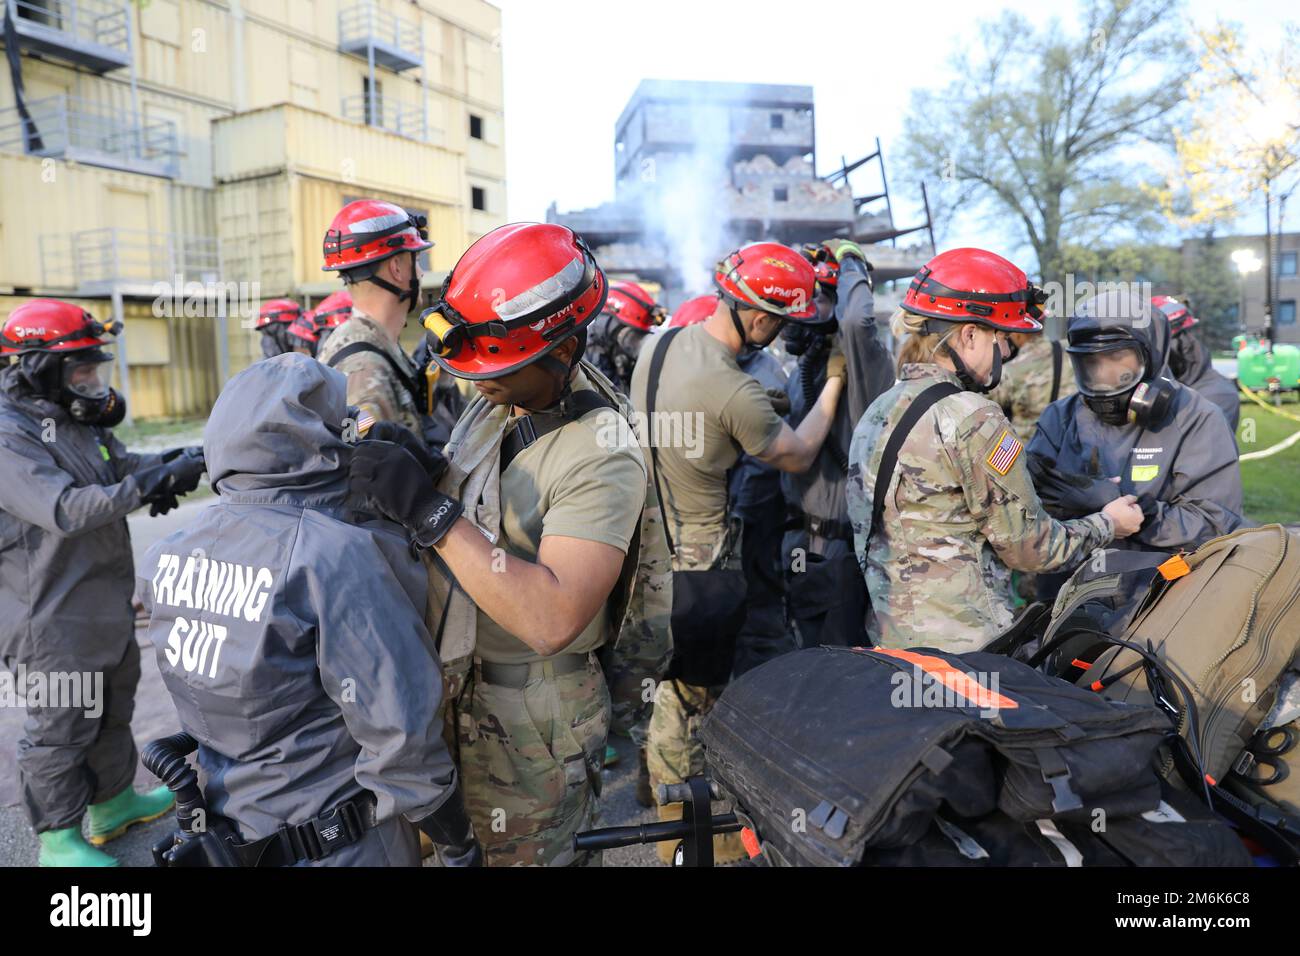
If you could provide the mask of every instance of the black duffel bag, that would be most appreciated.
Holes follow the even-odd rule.
[[[666,677],[697,686],[718,686],[727,683],[732,670],[737,635],[745,619],[747,586],[743,573],[737,569],[716,568],[696,571],[674,571],[673,576],[673,600],[672,615],[673,655]]]
[[[906,650],[822,647],[787,654],[742,675],[725,690],[700,730],[710,772],[756,834],[770,863],[845,866],[876,862],[927,862],[924,852],[892,853],[932,841],[935,846],[953,846],[938,821],[944,820],[978,839],[983,830],[1031,834],[1041,847],[1056,846],[1055,834],[1068,827],[1076,833],[1159,810],[1163,792],[1151,758],[1172,725],[1155,707],[1118,704],[998,654],[955,654],[924,648]],[[1133,863],[1157,865],[1154,854],[1137,851]],[[1001,862],[1033,862],[1033,853]],[[1193,833],[1192,828],[1171,828],[1168,833]]]

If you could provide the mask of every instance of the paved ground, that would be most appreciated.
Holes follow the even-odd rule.
[[[24,716],[22,708],[0,708],[0,866],[35,866],[38,846],[20,804],[15,758]],[[616,767],[605,771],[601,826],[625,825],[656,820],[654,810],[644,810],[635,800],[636,753],[630,741],[615,737],[613,741],[622,758]],[[173,706],[164,688],[151,647],[142,654],[142,675],[137,695],[133,729],[138,745],[179,729]],[[145,511],[129,519],[137,561],[151,543],[192,519],[196,513],[216,500],[210,497],[189,501],[166,516],[150,519]],[[169,816],[148,826],[136,827],[107,848],[126,865],[141,866],[152,865],[150,846],[168,833],[173,823]],[[606,866],[658,865],[652,847],[628,847],[605,854]],[[143,768],[137,767],[136,787],[142,790],[158,784]]]

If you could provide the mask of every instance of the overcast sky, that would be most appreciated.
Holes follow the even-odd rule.
[[[642,78],[788,83],[814,86],[819,175],[837,166],[841,153],[851,160],[870,151],[880,136],[892,187],[903,180],[903,170],[891,160],[913,89],[942,87],[949,78],[944,62],[959,50],[958,38],[975,39],[977,22],[1012,8],[1041,23],[1054,15],[1073,25],[1077,6],[1062,0],[918,0],[914,2],[798,2],[785,0],[492,0],[503,12],[508,217],[514,220],[542,220],[551,200],[562,210],[588,207],[613,198],[613,124]],[[1188,8],[1196,22],[1212,22],[1218,14],[1243,23],[1248,38],[1277,43],[1277,23],[1287,5],[1274,0],[1192,1]],[[991,244],[987,227],[971,224],[951,231],[941,245]],[[901,226],[919,222],[919,197],[894,192],[895,222]],[[1241,222],[1240,227],[1262,231],[1262,223]]]

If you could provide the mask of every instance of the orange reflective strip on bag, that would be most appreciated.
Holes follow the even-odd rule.
[[[1016,701],[987,688],[970,675],[957,669],[943,659],[900,649],[873,648],[870,652],[889,656],[912,663],[946,687],[981,709],[1010,709],[1019,708]]]

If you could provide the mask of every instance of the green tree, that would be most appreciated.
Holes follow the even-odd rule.
[[[1151,185],[1139,177],[1159,154],[1151,142],[1170,142],[1168,116],[1180,102],[1187,71],[1186,42],[1179,24],[1180,0],[1084,0],[1077,30],[1069,32],[1055,19],[1040,30],[1012,12],[981,26],[978,42],[963,38],[953,51],[959,78],[943,91],[917,91],[904,131],[903,152],[913,170],[928,180],[940,179],[935,198],[939,217],[962,209],[1007,218],[1036,254],[1041,275],[1050,281],[1064,278],[1066,245],[1091,246],[1114,233],[1118,225],[1134,231],[1163,229]]]
[[[1188,253],[1183,259],[1181,290],[1192,312],[1202,323],[1200,331],[1205,343],[1213,348],[1228,348],[1232,337],[1240,331],[1239,307],[1240,295],[1239,276],[1230,262],[1230,244],[1218,241],[1211,229],[1189,243]]]

